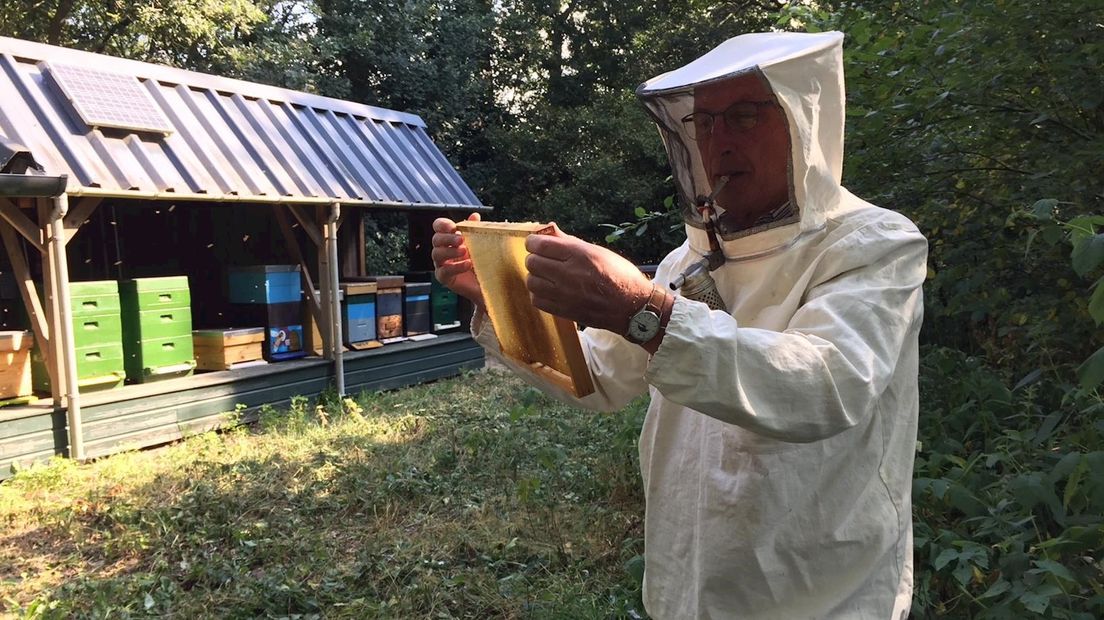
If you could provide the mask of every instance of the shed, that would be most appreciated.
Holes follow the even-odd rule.
[[[335,385],[338,392],[399,386],[451,374],[484,363],[481,349],[463,331],[364,351],[344,351],[336,291],[342,278],[365,278],[363,217],[382,212],[407,214],[411,233],[411,268],[429,269],[428,226],[433,217],[487,210],[428,136],[424,122],[416,115],[254,83],[14,39],[0,37],[0,232],[22,308],[51,376],[52,404],[0,408],[0,479],[10,474],[12,465],[60,454],[86,458],[163,442],[239,420],[263,405],[279,403]],[[184,377],[82,395],[67,371],[75,355],[68,312],[70,280],[119,280],[170,275],[187,275],[198,299],[191,306],[194,324],[218,321],[224,266],[252,261],[299,264],[307,310],[320,328],[323,356],[251,368]]]

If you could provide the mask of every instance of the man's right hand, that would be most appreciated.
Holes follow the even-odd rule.
[[[432,252],[431,256],[434,263],[436,280],[456,293],[465,297],[480,306],[484,306],[481,289],[473,268],[471,258],[462,236],[457,231],[456,222],[446,218],[438,218],[433,223]],[[468,217],[468,221],[480,221],[479,213],[473,213]]]

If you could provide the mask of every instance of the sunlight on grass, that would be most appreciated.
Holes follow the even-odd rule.
[[[639,600],[642,502],[635,447],[645,403],[637,402],[619,414],[599,415],[559,405],[509,376],[489,371],[392,392],[363,394],[341,401],[330,394],[293,400],[289,408],[263,410],[257,423],[219,434],[206,433],[160,449],[124,453],[81,466],[60,459],[22,472],[0,487],[0,599],[13,617],[55,618],[154,615],[182,617],[542,617],[601,618],[642,616]]]

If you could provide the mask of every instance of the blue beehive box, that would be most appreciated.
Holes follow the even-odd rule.
[[[231,267],[229,271],[229,299],[230,303],[261,304],[299,303],[300,298],[300,269],[298,265],[260,265],[256,266]]]
[[[342,324],[343,340],[350,347],[354,349],[364,349],[373,348],[382,345],[377,339],[376,294],[378,285],[374,282],[346,283],[341,285],[343,296],[342,305],[343,311]]]

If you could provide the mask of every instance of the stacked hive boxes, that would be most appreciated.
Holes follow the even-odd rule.
[[[411,337],[429,334],[432,328],[430,297],[430,282],[407,282],[404,286],[404,323],[406,336]]]
[[[190,292],[186,275],[128,280],[121,282],[119,289],[121,305],[123,348],[127,378],[132,382],[139,383],[191,374],[195,367],[191,328]]]
[[[354,349],[366,349],[380,346],[377,337],[376,299],[377,287],[376,282],[364,282],[362,283],[346,283],[341,285],[341,289],[344,295],[342,323],[343,340],[350,347]]]
[[[432,318],[434,331],[443,331],[459,327],[461,325],[458,314],[458,298],[456,294],[442,284],[434,277],[431,281]]]
[[[429,283],[430,311],[433,332],[443,332],[460,327],[458,304],[459,299],[457,295],[438,281],[432,271],[409,272],[406,276],[406,282],[420,282]]]
[[[403,320],[403,288],[404,280],[403,276],[373,276],[377,286],[376,299],[377,337],[384,343],[401,341],[404,337]]]
[[[125,377],[119,292],[116,281],[71,282],[70,288],[78,381],[78,387],[83,391],[112,388],[121,385]],[[32,357],[32,370],[34,390],[45,393],[50,391],[49,377],[42,354],[36,348]]]
[[[263,346],[264,356],[269,362],[296,358],[305,356],[303,325],[301,315],[300,271],[298,265],[262,265],[258,266],[231,268],[229,276],[229,300],[231,304],[231,319],[235,324],[245,326],[265,326],[265,335]]]

